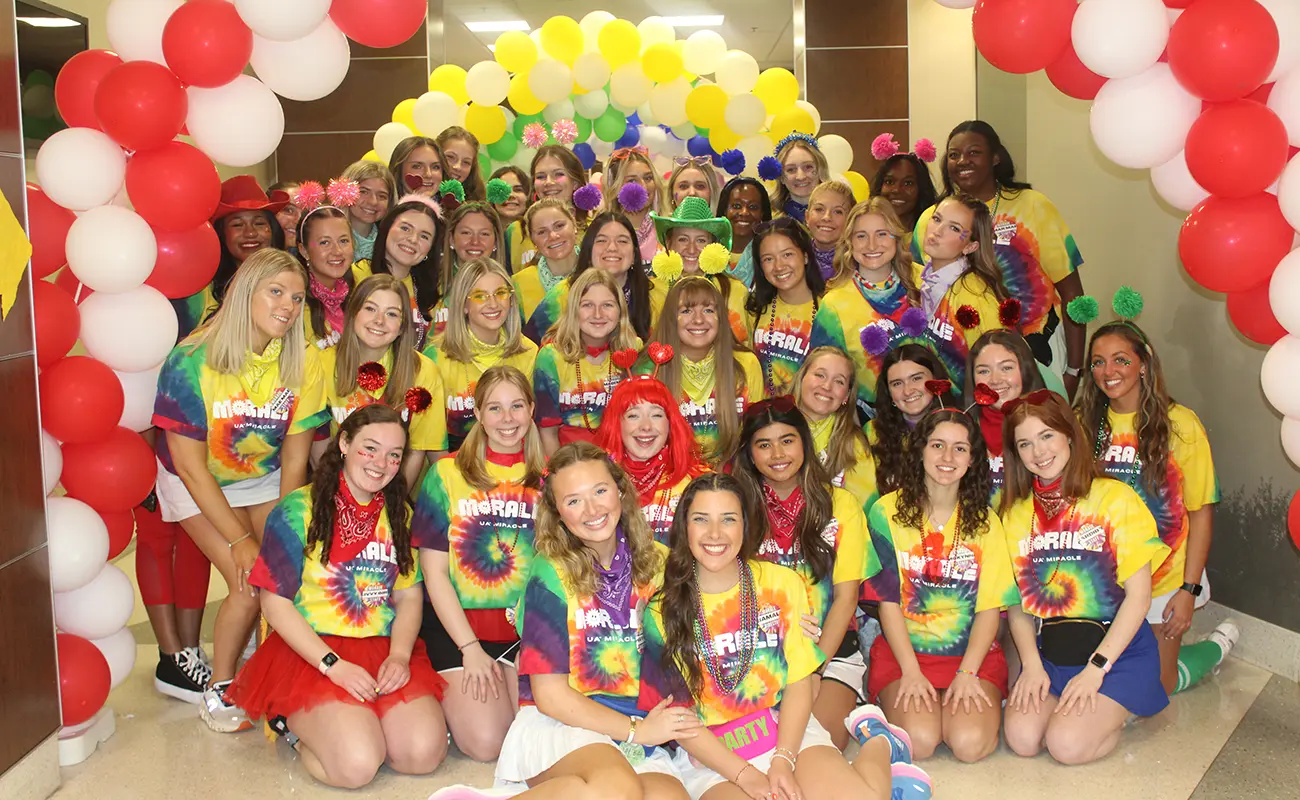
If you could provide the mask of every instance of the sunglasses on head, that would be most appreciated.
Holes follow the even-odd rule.
[[[644,156],[649,156],[649,151],[647,147],[638,145],[633,147],[621,148],[613,152],[610,156],[610,161],[621,161],[627,159],[634,154]]]
[[[749,406],[744,413],[745,418],[758,417],[770,410],[780,413],[790,413],[796,409],[795,399],[790,395],[782,395],[763,400]]]
[[[673,158],[673,163],[680,168],[688,165],[701,166],[712,163],[710,156],[679,156]]]

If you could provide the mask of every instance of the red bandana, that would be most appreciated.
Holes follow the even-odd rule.
[[[985,440],[989,455],[995,457],[1003,455],[1003,423],[1005,416],[1004,411],[1000,409],[995,409],[991,406],[983,406],[979,412],[979,420],[982,434]]]
[[[332,541],[329,559],[332,564],[346,563],[354,558],[374,539],[378,521],[384,506],[383,492],[376,494],[369,504],[362,505],[354,497],[344,477],[340,474],[338,491],[335,496],[335,516]]]
[[[525,460],[523,447],[517,452],[508,454],[495,452],[490,446],[485,445],[486,459],[489,462],[500,466],[507,467],[515,465],[523,462]]]
[[[626,454],[621,465],[631,478],[636,488],[642,505],[652,502],[654,494],[667,471],[667,459],[668,449],[666,446],[653,456],[643,461]]]
[[[1037,477],[1033,479],[1033,492],[1035,512],[1045,524],[1054,520],[1065,511],[1069,503],[1063,496],[1061,490],[1063,475],[1049,484],[1043,484]]]
[[[781,500],[765,481],[762,488],[770,529],[770,537],[777,545],[783,553],[793,553],[797,547],[795,539],[799,520],[805,505],[805,499],[801,488],[797,486],[785,500]]]
[[[584,346],[587,355],[593,359],[598,357],[609,349],[609,344],[607,341],[605,344],[597,347]]]

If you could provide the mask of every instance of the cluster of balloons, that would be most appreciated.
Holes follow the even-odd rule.
[[[688,154],[702,156],[737,148],[746,156],[746,174],[757,175],[757,162],[793,131],[816,136],[822,123],[816,107],[800,98],[796,76],[781,67],[760,71],[756,60],[745,52],[728,48],[722,35],[703,29],[682,40],[664,19],[652,16],[637,24],[597,10],[577,21],[565,16],[554,16],[530,34],[517,31],[503,32],[495,42],[494,58],[465,69],[455,65],[440,65],[429,77],[428,92],[397,104],[390,122],[377,129],[368,158],[386,163],[398,142],[412,135],[434,136],[451,126],[465,127],[485,146],[479,155],[485,172],[509,163],[527,169],[536,150],[525,143],[524,128],[535,122],[550,127],[560,120],[571,120],[577,132],[570,144],[587,168],[619,147],[645,145],[660,167],[670,168],[672,158]],[[825,150],[833,172],[865,187],[867,181],[851,171],[853,154],[845,139],[832,135]]]
[[[55,77],[43,69],[34,69],[27,76],[22,83],[20,105],[24,139],[35,140],[42,140],[67,126],[58,114],[54,98]]]

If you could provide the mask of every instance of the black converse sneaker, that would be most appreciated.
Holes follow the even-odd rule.
[[[192,704],[201,704],[204,689],[210,673],[202,661],[186,650],[170,655],[159,650],[159,663],[155,671],[154,683],[156,690],[165,695]]]

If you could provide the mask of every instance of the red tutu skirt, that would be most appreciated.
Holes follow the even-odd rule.
[[[870,649],[867,688],[869,702],[876,702],[881,692],[890,684],[902,678],[902,667],[882,634],[875,641]],[[916,657],[922,673],[935,689],[940,691],[948,689],[955,678],[963,656],[939,656],[917,653]],[[1005,698],[1008,690],[1008,668],[1005,655],[998,643],[994,642],[977,673],[977,677],[994,684]]]
[[[393,693],[376,696],[373,703],[363,704],[295,652],[277,633],[272,632],[238,673],[226,695],[252,719],[270,719],[309,710],[322,703],[335,702],[372,706],[380,718],[394,706],[431,695],[440,700],[447,683],[432,667],[423,644],[417,641],[411,653],[409,682]],[[389,655],[390,639],[386,637],[358,638],[322,635],[322,639],[341,660],[352,662],[376,676],[381,665]]]

